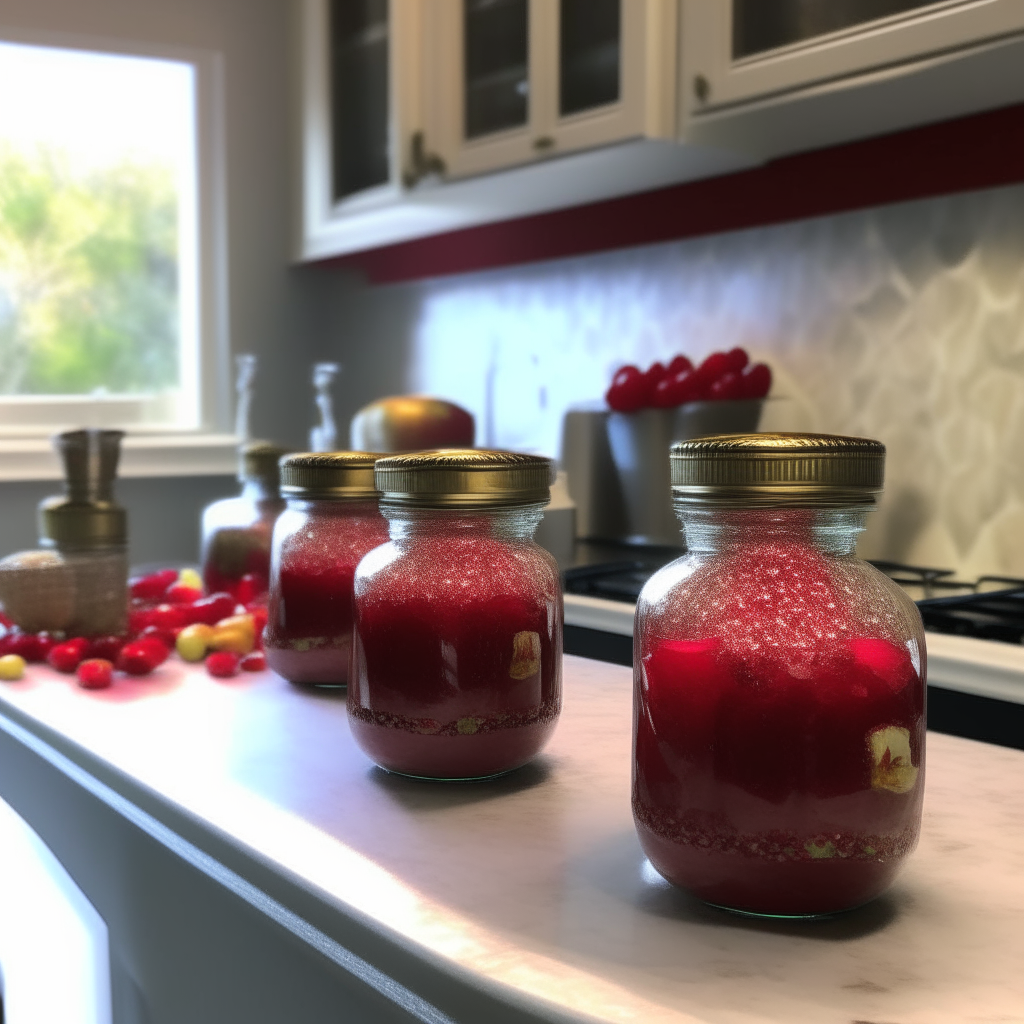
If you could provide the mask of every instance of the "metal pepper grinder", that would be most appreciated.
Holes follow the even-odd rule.
[[[127,621],[127,518],[125,509],[113,500],[113,483],[116,477],[123,431],[82,429],[57,434],[53,439],[54,447],[63,459],[65,471],[65,495],[45,499],[39,506],[40,542],[43,547],[57,550],[74,572],[75,612],[68,632],[86,636],[123,632]]]

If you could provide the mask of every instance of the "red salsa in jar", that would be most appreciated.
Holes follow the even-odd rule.
[[[885,449],[875,441],[819,435],[759,435],[707,437],[672,447],[674,496],[684,529],[688,553],[652,577],[639,598],[636,620],[634,814],[642,846],[658,872],[708,902],[749,913],[779,916],[810,916],[848,909],[869,901],[887,888],[918,841],[924,779],[925,703],[924,634],[916,607],[894,583],[854,554],[855,540],[882,481]]]
[[[390,524],[390,541],[363,558],[355,577],[355,648],[348,700],[349,720],[356,742],[379,766],[391,771],[423,778],[470,779],[490,777],[520,767],[540,752],[555,728],[561,703],[562,605],[558,570],[553,558],[531,539],[548,500],[550,460],[514,453],[456,449],[385,458],[377,462],[377,484],[383,493],[382,509]]]
[[[275,521],[286,506],[279,492],[279,461],[289,450],[268,442],[256,441],[245,444],[240,452],[242,462],[239,477],[243,485],[241,496],[212,502],[203,512],[201,561],[203,582],[207,593],[230,593],[246,603],[267,593],[269,582],[271,544]]]
[[[348,682],[352,642],[352,605],[354,572],[362,556],[388,539],[387,523],[379,512],[373,474],[376,453],[357,452],[299,453],[281,460],[281,488],[288,505],[277,521],[274,529],[267,625],[264,638],[267,664],[291,682],[320,685],[340,685]]]

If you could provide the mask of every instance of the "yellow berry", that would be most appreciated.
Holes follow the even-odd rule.
[[[252,615],[248,614],[240,614],[228,617],[219,621],[216,625],[215,630],[226,629],[239,630],[251,638],[255,644],[255,621]]]
[[[200,623],[187,626],[180,631],[176,640],[176,651],[184,661],[195,662],[203,661],[215,631],[213,627]]]
[[[15,681],[21,679],[24,673],[26,666],[26,662],[21,656],[14,654],[10,654],[0,657],[0,680],[5,681]]]
[[[218,651],[230,651],[240,655],[251,653],[255,646],[254,634],[251,629],[247,631],[243,627],[233,626],[223,627],[217,626],[210,644],[211,649]]]
[[[181,570],[178,580],[178,585],[200,590],[203,590],[203,582],[199,573],[195,569],[188,568]]]

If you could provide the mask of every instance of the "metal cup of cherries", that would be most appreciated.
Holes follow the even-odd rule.
[[[633,365],[624,366],[616,372],[605,397],[610,408],[616,412],[631,413],[646,408],[672,408],[689,402],[758,399],[764,398],[771,388],[772,376],[770,368],[764,363],[750,364],[748,352],[738,347],[728,351],[714,352],[696,367],[686,355],[677,355],[666,365],[658,361],[644,371]]]
[[[74,674],[80,687],[99,690],[111,686],[115,671],[139,678],[151,674],[174,653],[186,662],[204,662],[207,672],[215,678],[230,678],[242,671],[262,671],[266,666],[261,642],[267,615],[259,579],[243,577],[232,593],[204,594],[201,579],[194,570],[165,569],[129,581],[128,631],[124,634],[65,639],[50,633],[24,633],[0,612],[0,680],[11,681],[22,678],[27,663],[45,662],[61,673]]]

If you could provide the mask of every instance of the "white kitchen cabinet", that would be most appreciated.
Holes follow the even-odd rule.
[[[436,147],[450,178],[458,178],[634,138],[671,138],[674,134],[675,43],[677,6],[674,0],[434,0],[426,45],[427,139]]]
[[[295,248],[299,260],[337,256],[474,225],[580,204],[734,170],[751,162],[747,157],[712,148],[682,145],[677,140],[678,0],[360,0],[295,0],[300,167]]]
[[[682,0],[680,84],[681,132],[687,139],[729,145],[763,157],[840,142],[1021,101],[1024,97],[1024,0],[720,0]]]

